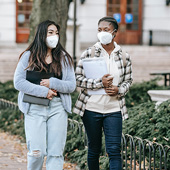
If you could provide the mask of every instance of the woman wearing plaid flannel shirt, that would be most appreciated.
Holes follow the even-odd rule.
[[[88,49],[84,51],[78,64],[76,70],[76,76],[77,86],[81,88],[80,94],[74,108],[74,112],[82,116],[82,119],[87,133],[88,139],[88,164],[89,170],[99,170],[99,155],[101,151],[102,139],[102,129],[104,130],[106,147],[106,150],[109,156],[110,164],[110,170],[121,170],[121,156],[120,152],[121,148],[122,123],[122,119],[128,118],[127,110],[125,104],[125,100],[124,96],[127,93],[132,82],[132,69],[130,56],[126,52],[125,60],[125,64],[124,64],[122,52],[121,48],[114,40],[117,33],[118,27],[118,23],[114,18],[110,17],[104,17],[99,20],[98,25],[98,34],[97,36],[100,42],[98,42],[94,45],[95,49],[94,57],[104,57],[107,65],[108,73],[102,77],[97,79],[90,79],[85,77],[82,62],[82,60],[86,58],[91,57],[92,48],[88,48]],[[90,89],[100,89],[105,88],[106,95],[88,95],[87,90]]]

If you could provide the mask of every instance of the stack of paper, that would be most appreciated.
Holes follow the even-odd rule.
[[[83,60],[83,67],[85,72],[85,76],[88,78],[94,79],[101,78],[106,74],[108,74],[107,66],[105,61],[104,58],[87,58]],[[93,90],[88,90],[88,94],[90,95],[95,94],[106,94],[104,89],[102,88],[103,89]]]

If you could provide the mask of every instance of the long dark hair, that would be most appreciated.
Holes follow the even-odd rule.
[[[47,64],[45,60],[47,53],[47,49],[46,40],[48,27],[51,25],[55,25],[56,26],[58,31],[60,30],[60,27],[53,21],[47,20],[42,22],[38,25],[36,33],[33,41],[25,51],[20,55],[19,59],[21,58],[22,54],[26,51],[30,51],[31,53],[29,59],[29,64],[27,68],[34,69],[36,68],[37,69],[41,71],[44,70],[47,72]],[[60,43],[61,42],[58,42],[57,47],[53,49],[52,50],[52,62],[50,65],[50,72],[54,72],[57,75],[61,75],[62,71],[62,65],[61,63],[63,59],[65,65],[69,65],[71,66],[73,65],[73,61],[71,56],[68,53],[62,46]]]

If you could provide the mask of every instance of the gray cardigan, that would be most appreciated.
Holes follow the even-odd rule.
[[[39,97],[47,97],[48,92],[49,88],[31,83],[30,82],[26,80],[26,72],[25,68],[27,68],[30,54],[30,51],[26,51],[22,56],[16,68],[14,75],[14,87],[19,91],[18,98],[18,105],[20,110],[25,114],[28,112],[30,105],[31,104],[23,102],[23,97],[24,93]],[[74,71],[73,67],[63,65],[65,64],[63,62],[62,64],[62,80],[55,78],[54,77],[50,78],[50,88],[53,89],[57,90],[60,94],[60,95],[64,109],[68,112],[71,113],[71,97],[69,93],[71,93],[75,90],[76,86],[75,74]]]

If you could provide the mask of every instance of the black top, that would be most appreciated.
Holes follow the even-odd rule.
[[[50,67],[51,63],[46,66],[47,72],[47,74],[44,69],[41,73],[42,74],[45,76],[46,73],[47,75],[50,74],[51,76],[49,77],[55,77],[61,80],[62,78],[62,74],[59,76],[54,73],[51,73],[50,71]],[[33,69],[38,72],[41,70],[37,68]],[[45,79],[45,78],[44,77],[44,79]]]
[[[52,77],[55,77],[61,80],[62,78],[62,74],[59,76],[54,73],[51,73],[50,70],[50,64],[48,64],[47,67],[47,72],[44,70],[40,72],[40,71],[39,69],[35,69],[32,71],[28,70],[30,71],[27,70],[27,74],[26,79],[32,83],[36,84],[40,84],[41,80],[44,79],[48,79]],[[58,92],[57,93],[58,98],[60,96]]]

